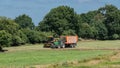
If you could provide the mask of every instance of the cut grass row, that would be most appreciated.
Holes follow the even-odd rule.
[[[103,56],[95,58],[92,59],[85,62],[81,62],[76,65],[71,64],[73,65],[59,66],[59,68],[120,68],[120,52],[118,51],[112,55],[107,56]]]
[[[11,52],[5,53],[0,53],[0,67],[13,67],[11,66],[20,67],[20,66],[23,67],[33,65],[39,65],[50,64],[62,62],[71,61],[77,60],[81,61],[85,59],[89,59],[94,58],[100,55],[104,55],[111,54],[114,52],[112,51],[103,51],[97,50],[87,51],[71,50],[64,51],[58,50],[36,50],[28,51],[30,50],[26,51],[28,50],[24,51]]]

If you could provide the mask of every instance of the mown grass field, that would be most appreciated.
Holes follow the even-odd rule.
[[[100,49],[107,49],[105,48],[111,49],[115,48],[116,49],[120,49],[120,40],[113,40],[115,41],[111,40],[110,41],[106,40],[108,41],[84,41],[78,42],[78,44],[77,48],[91,48],[95,49],[93,48]]]
[[[69,65],[59,66],[59,68],[120,68],[120,54],[119,52],[119,56],[115,56],[118,58],[116,59],[111,59],[111,60],[106,57],[107,58],[103,57],[103,59],[99,59],[101,60],[99,61],[103,60],[102,61],[102,62],[97,63],[99,60],[97,60],[96,59],[96,64],[93,64],[88,61],[89,62],[78,63],[80,64],[74,65]],[[90,61],[95,62],[94,58],[93,60]],[[113,54],[113,56],[114,56],[114,55]],[[110,57],[110,56],[109,55],[109,57]],[[86,65],[85,66],[85,64],[86,64]],[[87,66],[87,64],[88,64],[88,65]],[[90,66],[90,64],[91,64],[91,65]]]
[[[6,67],[13,66],[21,66],[25,67],[23,66],[38,65],[48,64],[55,63],[64,62],[69,61],[78,60],[80,61],[81,59],[81,61],[85,59],[89,59],[94,58],[100,55],[111,54],[114,52],[112,51],[99,51],[101,50],[96,51],[92,50],[94,51],[86,51],[72,50],[73,51],[69,50],[65,51],[55,50],[33,50],[29,51],[27,50],[25,51],[19,51],[13,52],[1,53],[0,56],[0,62],[1,60],[0,65],[0,67],[4,67],[8,66]]]
[[[51,49],[46,49],[42,48],[43,44],[30,45],[28,44],[24,46],[14,47],[8,47],[3,49],[7,50],[9,50],[3,53],[0,53],[0,68],[2,67],[7,68],[12,67],[17,68],[15,67],[19,68],[18,67],[22,68],[27,67],[31,67],[37,65],[42,65],[51,64],[63,62],[63,63],[67,61],[82,61],[87,59],[91,59],[99,56],[110,55],[115,53],[117,51],[107,50],[84,50],[86,51],[82,50],[65,50],[61,49],[63,50]],[[78,46],[75,48],[99,48],[97,49],[102,48],[120,48],[119,44],[120,42],[119,40],[115,40],[117,41],[90,41],[78,42]],[[119,61],[118,62],[119,64]]]

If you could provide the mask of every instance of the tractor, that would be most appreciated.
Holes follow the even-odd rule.
[[[44,48],[69,48],[67,47],[74,48],[76,45],[77,47],[78,37],[79,36],[62,36],[58,38],[55,38],[51,36],[52,37],[48,37],[48,39],[44,45]]]

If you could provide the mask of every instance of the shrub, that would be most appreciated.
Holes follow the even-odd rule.
[[[0,45],[3,46],[10,46],[11,45],[12,35],[5,31],[6,30],[1,30],[0,33]]]
[[[17,32],[17,37],[18,35],[21,39],[21,44],[23,44],[27,43],[28,39],[26,35],[20,30]]]
[[[33,43],[31,44],[40,43],[46,39],[46,37],[45,33],[40,32],[38,31],[26,29],[23,30],[23,31],[26,35],[28,39],[28,43]]]
[[[12,46],[17,46],[22,44],[22,39],[18,36],[12,36]]]
[[[71,29],[70,29],[66,31],[64,31],[62,35],[76,35],[75,31]]]
[[[117,34],[113,34],[112,37],[112,39],[117,40],[115,39],[119,39],[119,35]]]

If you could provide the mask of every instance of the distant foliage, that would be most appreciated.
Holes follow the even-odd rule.
[[[15,21],[18,25],[19,23],[20,28],[25,28],[34,29],[35,26],[33,22],[32,23],[32,18],[25,14],[21,15],[15,18]]]
[[[73,8],[71,8],[68,6],[60,6],[56,8],[51,9],[51,10],[44,18],[39,24],[37,28],[38,28],[39,31],[50,31],[55,33],[59,35],[71,35],[75,34],[82,38],[89,39],[97,39],[101,40],[114,39],[120,39],[120,10],[116,7],[112,5],[106,5],[103,7],[101,7],[97,10],[87,12],[89,13],[76,14]],[[46,26],[44,27],[41,26]]]
[[[14,34],[18,31],[19,27],[20,26],[13,21],[13,20],[6,18],[0,18],[0,30],[4,30],[10,33],[10,34]]]
[[[61,6],[51,9],[49,13],[47,13],[43,19],[38,25],[39,26],[35,26],[33,22],[32,23],[32,18],[25,14],[20,15],[14,19],[15,20],[5,17],[0,17],[0,47],[7,46],[15,46],[22,45],[28,43],[34,44],[37,43],[41,43],[45,41],[46,41],[48,36],[53,36],[58,37],[62,35],[64,36],[69,35],[77,35],[81,38],[86,39],[106,40],[115,40],[120,39],[120,11],[116,6],[112,5],[105,5],[104,7],[100,7],[98,10],[90,11],[86,13],[77,14],[74,10],[74,9],[68,6]]]
[[[0,46],[10,46],[11,45],[12,35],[4,30],[1,30],[0,33]]]
[[[27,37],[28,39],[28,41],[26,42],[34,44],[37,43],[41,43],[46,40],[46,36],[47,37],[43,32],[39,32],[34,30],[33,30],[26,29],[22,30]]]
[[[113,34],[112,37],[113,41],[115,39],[119,39],[120,38],[118,34]]]
[[[62,35],[64,31],[66,31],[70,29],[70,30],[74,30],[77,29],[77,25],[78,21],[76,20],[79,20],[75,17],[77,17],[77,15],[74,11],[74,9],[67,6],[59,6],[59,7],[52,9],[51,10],[44,18],[42,22],[40,22],[38,26],[38,30],[43,31],[50,31],[55,33],[59,35]]]

